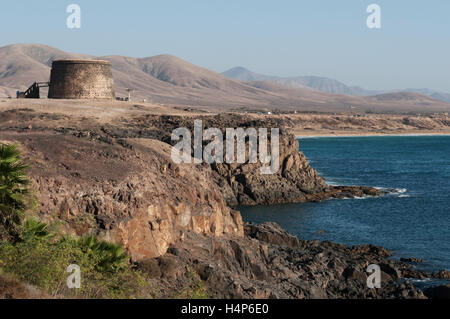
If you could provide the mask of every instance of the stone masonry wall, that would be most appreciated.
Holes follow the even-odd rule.
[[[48,97],[54,99],[114,99],[115,95],[114,88],[114,83],[112,75],[112,67],[110,63],[106,61],[84,60],[59,60],[53,62],[51,73],[49,93]]]

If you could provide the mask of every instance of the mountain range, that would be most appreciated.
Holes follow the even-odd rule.
[[[397,90],[370,90],[362,88],[358,86],[349,86],[337,80],[325,77],[311,76],[283,77],[265,75],[253,72],[243,67],[235,67],[224,72],[221,74],[233,79],[243,81],[266,81],[283,84],[295,88],[308,88],[327,93],[336,94],[344,94],[356,96],[369,96],[389,93],[402,92],[407,92],[423,94],[442,101],[450,102],[450,94],[426,88],[412,89],[412,88]]]
[[[132,88],[135,101],[146,99],[155,103],[176,105],[214,111],[245,110],[261,110],[337,112],[352,110],[379,112],[449,112],[450,104],[426,95],[427,91],[419,93],[414,92],[388,93],[369,96],[360,96],[352,91],[345,91],[345,86],[337,81],[311,77],[310,81],[288,82],[276,81],[269,78],[262,78],[250,72],[226,72],[226,76],[195,65],[171,55],[161,55],[143,58],[126,57],[117,55],[97,57],[89,55],[67,52],[41,44],[18,44],[0,47],[0,97],[15,96],[16,90],[24,90],[36,81],[49,81],[52,61],[58,59],[103,59],[111,62],[116,89],[116,96],[127,96],[126,88]],[[229,77],[239,77],[235,79]]]

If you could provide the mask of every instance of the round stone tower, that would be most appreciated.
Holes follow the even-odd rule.
[[[50,79],[48,98],[53,99],[114,99],[115,95],[111,63],[101,60],[56,60],[53,61]]]

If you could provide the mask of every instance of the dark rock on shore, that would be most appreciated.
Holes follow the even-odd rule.
[[[450,281],[450,271],[444,270],[442,270],[437,273],[435,273],[431,276],[434,278],[445,279],[449,279]]]
[[[402,267],[410,267],[397,261],[386,259],[391,254],[383,248],[371,245],[355,246],[351,248],[344,245],[328,242],[293,240],[294,236],[282,230],[276,223],[265,223],[260,225],[245,224],[245,237],[240,238],[227,236],[217,238],[205,237],[188,231],[182,240],[173,244],[166,255],[154,261],[143,261],[139,267],[144,271],[149,268],[148,272],[161,288],[161,297],[169,297],[173,291],[184,285],[190,269],[194,270],[206,285],[209,295],[213,298],[307,298],[425,298],[422,292],[406,281],[398,285],[397,280],[404,277]],[[382,281],[381,289],[367,288],[367,266],[373,263],[380,265]],[[167,269],[161,258],[171,259],[171,267],[177,267],[179,271],[172,268]],[[172,275],[168,278],[165,272]]]
[[[261,225],[246,224],[244,229],[245,231],[245,235],[251,238],[254,238],[261,241],[280,246],[299,247],[300,244],[298,238],[290,234],[284,230],[277,224],[269,222]]]

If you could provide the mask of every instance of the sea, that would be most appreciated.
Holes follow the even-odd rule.
[[[425,262],[415,265],[420,270],[435,272],[443,269],[450,270],[450,136],[369,136],[365,137],[317,137],[299,138],[300,149],[307,157],[311,165],[331,185],[363,185],[389,190],[391,194],[378,197],[367,197],[352,199],[333,199],[318,203],[309,203],[248,207],[238,207],[245,221],[257,223],[273,221],[300,238],[310,240],[327,240],[352,246],[367,243],[382,246],[394,252],[393,258],[410,257],[422,258]]]

